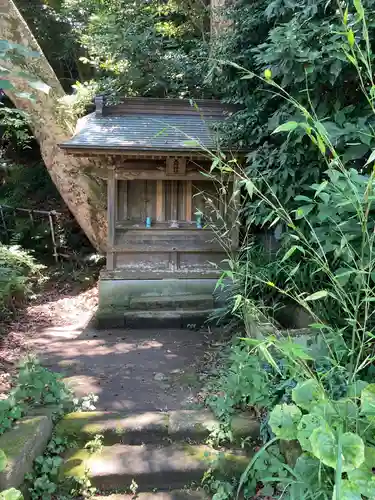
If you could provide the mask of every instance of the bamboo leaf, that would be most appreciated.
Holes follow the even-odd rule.
[[[316,292],[308,296],[303,300],[308,301],[313,301],[321,299],[326,297],[329,295],[328,291],[324,290],[322,290],[317,292]]]
[[[365,165],[368,165],[370,163],[375,162],[375,150],[373,150],[370,155]]]
[[[293,121],[289,121],[277,127],[272,133],[275,134],[281,132],[291,131],[295,130],[299,126],[298,122]]]
[[[282,259],[281,262],[283,262],[290,258],[294,253],[297,249],[298,250],[302,253],[305,254],[305,252],[304,248],[300,246],[294,245],[288,250]]]
[[[359,19],[357,20],[362,20],[364,16],[365,13],[364,10],[361,0],[353,0],[354,6],[358,14]]]

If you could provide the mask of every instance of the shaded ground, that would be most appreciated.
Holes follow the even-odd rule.
[[[84,284],[73,281],[69,282],[60,281],[52,275],[51,283],[46,285],[42,293],[28,304],[19,309],[14,320],[1,323],[0,350],[0,396],[5,394],[11,386],[11,378],[16,373],[19,360],[30,352],[29,341],[36,336],[45,328],[54,326],[73,325],[83,317],[90,317],[97,306],[97,298],[98,294],[96,285]]]
[[[113,330],[99,331],[77,324],[75,326],[46,328],[31,341],[34,350],[38,353],[44,365],[55,371],[62,371],[66,375],[68,383],[80,397],[92,392],[100,397],[95,406],[100,410],[169,410],[190,406],[196,402],[196,394],[201,384],[197,372],[204,353],[205,338],[203,333],[183,330],[163,330],[159,331],[147,330]]]
[[[190,406],[197,402],[197,395],[205,374],[204,366],[209,358],[206,352],[212,336],[209,332],[199,332],[187,330],[129,330],[97,331],[89,325],[97,306],[97,289],[95,285],[81,292],[71,283],[60,283],[50,288],[34,302],[24,309],[8,327],[0,342],[0,392],[5,396],[11,385],[11,376],[15,374],[19,360],[28,353],[36,353],[46,367],[63,373],[69,384],[80,397],[93,392],[100,397],[96,405],[98,409],[166,410]]]

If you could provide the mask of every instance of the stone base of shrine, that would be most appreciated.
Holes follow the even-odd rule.
[[[217,278],[204,278],[184,279],[180,278],[162,279],[126,279],[116,278],[114,272],[103,271],[99,283],[99,305],[96,317],[97,326],[101,328],[200,328],[205,324],[214,310],[224,305],[228,292],[228,285],[216,289]]]

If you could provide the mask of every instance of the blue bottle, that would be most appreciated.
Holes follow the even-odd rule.
[[[197,229],[202,229],[202,219],[201,215],[197,215],[196,218],[196,225]]]
[[[151,228],[151,225],[152,221],[151,217],[146,217],[146,228]]]

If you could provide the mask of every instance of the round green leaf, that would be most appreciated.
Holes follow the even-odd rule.
[[[334,419],[337,415],[336,411],[331,401],[327,400],[323,400],[318,402],[311,408],[310,413],[312,413],[316,415],[319,415],[325,419],[325,420],[330,421],[330,420],[333,416]]]
[[[312,448],[310,440],[310,436],[315,429],[321,427],[325,422],[321,416],[312,414],[308,414],[303,416],[298,425],[298,429],[297,438],[303,450],[307,451],[312,452]]]
[[[375,418],[375,384],[370,384],[362,390],[361,395],[361,412],[368,417],[372,417],[371,419],[372,421],[374,416]]]
[[[364,461],[359,468],[353,470],[348,472],[348,478],[352,483],[356,484],[361,494],[369,498],[375,498],[375,476],[373,472],[375,465],[375,448],[365,447],[365,457]]]
[[[0,500],[23,500],[24,497],[20,491],[14,488],[10,488],[10,489],[3,491],[0,494]]]
[[[300,407],[306,410],[309,410],[318,402],[325,399],[325,395],[324,391],[317,381],[313,379],[310,379],[305,381],[298,383],[296,387],[292,390],[292,398],[295,403]]]
[[[342,449],[342,468],[343,472],[347,472],[357,468],[361,466],[365,459],[364,452],[364,443],[362,439],[359,435],[350,432],[346,432],[348,433],[343,434],[341,439]]]
[[[305,480],[307,484],[313,484],[318,482],[318,477],[320,473],[321,467],[319,460],[307,453],[304,453],[297,458],[296,464],[294,468],[294,472],[301,478]]]
[[[3,450],[0,449],[0,472],[4,470],[6,468],[7,462],[7,458]]]
[[[356,485],[347,480],[342,480],[341,482],[340,497],[339,495],[340,500],[362,500],[362,497]],[[335,485],[332,500],[336,500],[338,498],[338,494],[336,486]]]
[[[337,444],[335,436],[330,427],[325,422],[325,424],[315,429],[312,433],[310,437],[310,441],[311,445],[312,453],[326,465],[335,468],[337,459],[336,455],[337,449]]]
[[[290,405],[284,404],[275,406],[270,415],[269,424],[275,436],[281,439],[288,440],[292,440],[297,438],[297,428],[298,424],[301,419],[302,415],[301,410],[295,405]]]
[[[338,443],[335,435],[330,427],[326,423],[313,431],[310,437],[310,441],[312,449],[312,453],[326,465],[335,469],[337,464],[338,454]],[[342,471],[347,472],[358,468],[364,461],[364,444],[362,439],[356,434],[348,432],[343,434],[341,437],[341,449]]]

